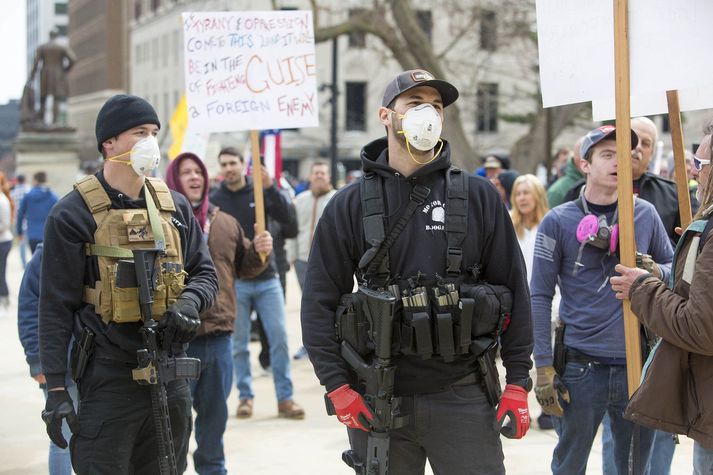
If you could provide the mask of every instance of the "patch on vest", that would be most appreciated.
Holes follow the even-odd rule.
[[[126,225],[127,235],[129,242],[136,242],[153,241],[154,237],[148,220],[148,216],[146,210],[134,210],[123,213],[122,219]]]

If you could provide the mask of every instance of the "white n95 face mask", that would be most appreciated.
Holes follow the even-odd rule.
[[[137,142],[130,151],[113,157],[107,158],[107,161],[115,161],[131,165],[133,169],[138,175],[143,176],[154,170],[159,164],[161,156],[159,145],[155,136],[151,135],[143,138]],[[130,155],[130,160],[126,162],[115,159],[126,155]]]
[[[408,110],[402,117],[402,130],[398,133],[403,133],[408,143],[416,149],[422,151],[427,151],[433,149],[439,141],[442,129],[442,120],[439,114],[431,104],[422,104]]]

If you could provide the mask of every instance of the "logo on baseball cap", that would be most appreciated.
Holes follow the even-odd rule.
[[[386,87],[381,106],[386,107],[401,94],[415,87],[422,86],[429,86],[435,88],[440,93],[444,107],[448,106],[458,98],[459,94],[458,90],[451,84],[446,81],[437,79],[428,71],[420,69],[404,71],[394,78]]]
[[[615,140],[616,136],[616,128],[612,125],[603,125],[589,132],[584,138],[580,148],[582,159],[590,149],[603,140]],[[631,150],[635,149],[638,144],[638,135],[631,129]]]

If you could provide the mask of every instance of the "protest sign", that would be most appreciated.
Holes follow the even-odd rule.
[[[189,118],[192,130],[207,132],[311,127],[318,126],[318,109],[315,54],[312,15],[310,11],[248,11],[244,12],[191,12],[182,14],[185,55],[185,75]]]
[[[608,115],[613,117],[614,78],[613,0],[536,0],[540,74],[543,103],[546,107],[597,100],[609,100]],[[674,89],[683,90],[706,86],[713,75],[713,62],[699,60],[706,46],[713,43],[713,29],[709,27],[713,19],[713,3],[709,0],[630,0],[628,29],[630,48],[631,93],[633,110],[638,112],[635,98],[652,93],[660,93],[665,105],[665,91]],[[691,68],[695,63],[695,74],[691,74]]]

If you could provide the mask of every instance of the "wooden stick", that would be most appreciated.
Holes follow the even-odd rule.
[[[681,120],[678,90],[670,90],[666,92],[668,107],[668,112],[675,167],[675,179],[677,188],[679,211],[681,227],[684,229],[689,225],[692,220],[692,215],[688,182],[688,176],[686,168],[683,138]]]
[[[628,0],[614,0],[614,7],[616,119],[617,165],[618,186],[619,246],[620,262],[627,267],[635,267],[634,215],[631,152],[630,95],[629,48],[628,35]],[[642,368],[642,359],[640,343],[639,322],[632,312],[630,300],[622,300],[625,334],[628,388],[630,397],[639,385]]]
[[[264,199],[262,179],[262,163],[260,157],[260,148],[258,130],[250,130],[252,162],[252,172],[254,192],[255,214],[255,221],[257,225],[256,235],[261,233],[266,230],[265,219],[265,214]],[[260,252],[261,261],[265,262],[267,255]]]

